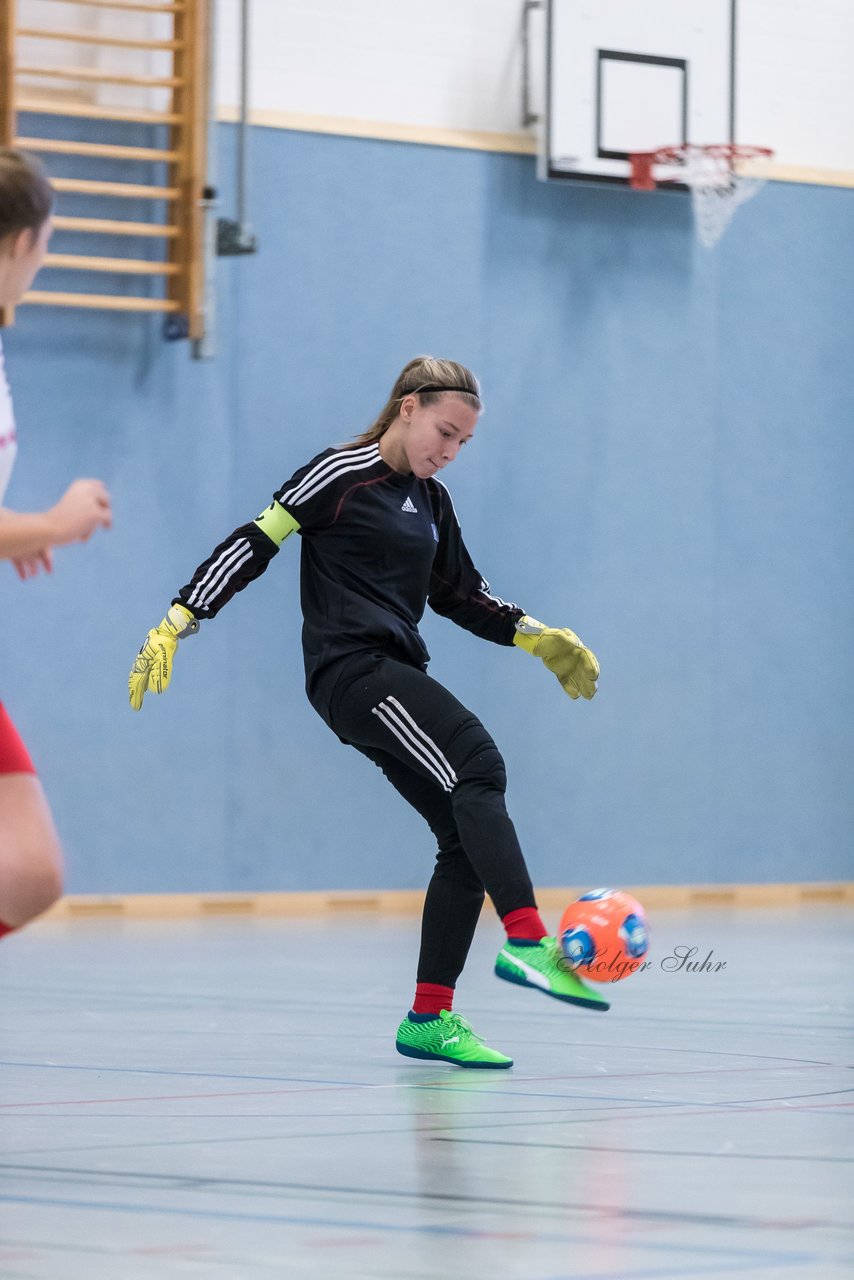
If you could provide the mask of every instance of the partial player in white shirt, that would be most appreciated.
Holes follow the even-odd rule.
[[[0,938],[46,910],[62,893],[62,857],[54,824],[31,758],[0,700]],[[85,541],[100,527],[111,527],[110,498],[101,480],[75,479],[57,503],[42,512],[12,512],[2,506],[18,445],[12,403],[0,346],[0,560],[11,560],[22,580],[52,568],[52,548],[77,541]],[[52,187],[38,162],[16,151],[0,147],[0,307],[14,307],[28,289],[43,260],[51,232]]]

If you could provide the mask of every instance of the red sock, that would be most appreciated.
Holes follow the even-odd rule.
[[[504,916],[502,920],[510,940],[538,941],[548,935],[536,907],[524,907],[513,911]]]
[[[416,986],[415,996],[412,1007],[412,1012],[419,1014],[431,1014],[438,1015],[442,1009],[451,1011],[453,1002],[454,989],[443,985],[419,982]]]
[[[0,921],[0,938],[14,931],[16,927],[14,926],[8,925]]]

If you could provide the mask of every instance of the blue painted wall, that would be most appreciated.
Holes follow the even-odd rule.
[[[433,616],[424,621],[435,673],[483,716],[508,758],[510,804],[537,884],[826,880],[852,875],[852,419],[854,191],[779,184],[743,208],[715,253],[696,247],[686,198],[538,184],[531,159],[258,129],[253,135],[258,258],[219,263],[218,357],[192,363],[186,345],[162,343],[156,319],[23,308],[4,340],[19,416],[21,455],[7,503],[22,510],[45,505],[77,474],[103,476],[116,502],[113,533],[58,552],[54,578],[20,584],[9,567],[0,573],[1,692],[38,760],[67,848],[71,892],[421,887],[429,876],[432,838],[370,765],[334,740],[303,698],[295,547],[288,544],[266,574],[182,649],[171,692],[134,715],[126,704],[126,671],[143,636],[220,536],[261,509],[279,482],[324,445],[353,435],[371,420],[404,360],[425,350],[465,360],[481,374],[488,408],[475,443],[448,475],[472,554],[496,591],[551,623],[574,627],[601,657],[601,689],[593,704],[572,704],[538,662],[483,643]],[[223,129],[224,166],[233,137]]]

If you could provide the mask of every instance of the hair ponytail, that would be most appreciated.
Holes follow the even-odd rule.
[[[398,415],[401,402],[409,395],[418,394],[422,404],[427,405],[437,402],[442,394],[453,393],[478,413],[482,408],[479,383],[474,374],[464,366],[454,361],[435,358],[431,356],[421,356],[410,361],[399,374],[384,408],[371,426],[355,438],[348,447],[355,447],[375,441],[381,438]]]

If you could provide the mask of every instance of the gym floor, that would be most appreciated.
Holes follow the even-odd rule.
[[[234,918],[163,922],[49,921],[6,939],[1,945],[0,1276],[5,1280],[141,1280],[157,1276],[225,1280],[346,1274],[349,1280],[419,1280],[464,1275],[474,1280],[629,1280],[664,1277],[785,1277],[826,1280],[854,1275],[851,1033],[852,911],[843,907],[655,913],[649,969],[611,987],[612,1010],[604,1014],[568,1008],[540,994],[499,982],[491,974],[501,930],[485,913],[455,1003],[485,1040],[516,1058],[512,1071],[469,1071],[403,1059],[394,1050],[394,1031],[411,998],[419,930],[416,918],[367,915],[278,920]]]

